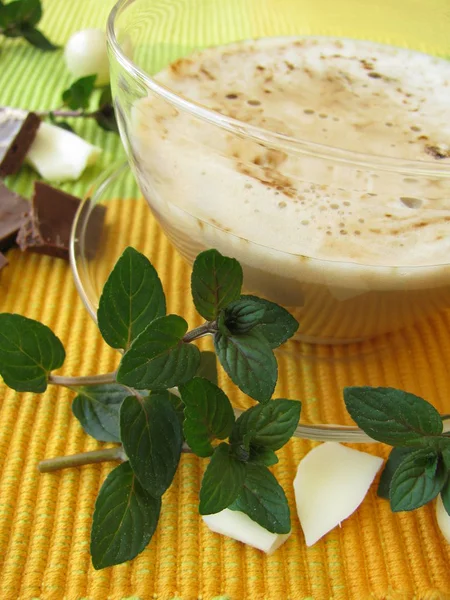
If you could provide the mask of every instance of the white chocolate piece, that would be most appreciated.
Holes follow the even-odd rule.
[[[90,75],[97,75],[96,86],[102,86],[108,84],[110,79],[106,40],[105,33],[99,29],[86,29],[75,32],[70,38],[65,46],[64,55],[67,67],[76,79]]]
[[[327,533],[351,515],[360,505],[382,464],[383,459],[364,452],[351,449],[334,442],[327,442],[315,448],[300,462],[294,482],[294,489],[298,515],[305,537],[306,545],[311,546]]]
[[[436,517],[439,528],[446,541],[450,544],[450,517],[447,512],[445,508],[440,493],[436,500]]]
[[[45,180],[60,182],[71,180],[77,180],[81,175],[87,166],[94,164],[101,153],[101,149],[92,145],[73,133],[56,126],[43,122],[39,127],[37,134],[28,152],[26,160]]]
[[[225,509],[218,513],[202,516],[203,520],[210,530],[214,532],[231,538],[258,549],[268,554],[272,554],[276,550],[288,539],[291,533],[283,534],[278,534],[269,532],[242,512]]]

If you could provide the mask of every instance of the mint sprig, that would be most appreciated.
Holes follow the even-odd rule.
[[[42,8],[40,0],[15,0],[6,4],[0,1],[0,35],[10,38],[22,38],[35,47],[44,51],[53,51],[59,48],[49,40],[45,36],[37,27],[42,15]]]
[[[373,439],[395,446],[392,451],[382,473],[378,488],[378,495],[389,500],[393,512],[414,510],[433,500],[442,490],[447,490],[450,474],[450,436],[443,432],[443,425],[441,416],[433,406],[423,399],[410,393],[392,388],[349,387],[344,390],[344,398],[347,409],[354,421]],[[445,508],[450,515],[450,501]]]
[[[123,352],[117,372],[95,377],[61,377],[52,373],[63,364],[65,353],[61,342],[45,325],[18,315],[0,314],[0,373],[8,385],[20,391],[44,392],[48,384],[66,385],[76,392],[72,410],[86,433],[101,441],[121,443],[122,448],[96,451],[94,461],[125,458],[126,462],[113,470],[104,482],[96,502],[91,537],[91,553],[94,566],[99,569],[132,559],[148,544],[155,530],[161,508],[161,498],[173,481],[183,449],[203,457],[211,457],[202,481],[199,500],[200,514],[212,514],[229,507],[243,512],[270,531],[285,532],[290,529],[289,507],[283,490],[267,468],[278,461],[275,451],[287,443],[299,422],[300,402],[282,399],[270,401],[277,379],[277,363],[272,349],[293,334],[298,324],[280,307],[268,301],[241,296],[243,274],[238,262],[213,250],[201,253],[195,260],[192,277],[193,300],[206,322],[190,331],[182,316],[166,314],[165,296],[157,273],[147,258],[132,248],[127,248],[114,267],[103,289],[97,314],[99,329],[106,343]],[[217,385],[217,358],[239,388],[264,404],[250,408],[236,420],[229,398]],[[87,78],[64,97],[69,106],[87,106],[85,95],[92,92],[94,79]],[[194,342],[205,335],[213,336],[216,353],[200,351]],[[65,457],[48,462],[57,465],[82,464],[79,458]],[[277,318],[281,323],[277,334]]]
[[[54,110],[40,111],[39,116],[48,118],[51,123],[73,133],[73,127],[64,119],[71,118],[84,118],[94,120],[103,130],[118,133],[118,126],[113,105],[111,89],[109,85],[104,86],[99,89],[95,87],[96,75],[92,74],[75,80],[61,95],[62,106]],[[9,38],[23,38],[31,45],[43,51],[53,51],[60,48],[50,41],[37,27],[42,17],[42,7],[41,0],[15,0],[6,3],[0,0],[0,35]],[[93,106],[97,107],[93,111],[89,108]]]
[[[96,75],[88,75],[74,81],[68,88],[63,91],[61,96],[62,106],[57,109],[40,112],[40,116],[44,117],[48,117],[51,123],[69,131],[73,131],[72,126],[65,119],[81,118],[94,120],[103,130],[111,132],[118,133],[118,126],[113,105],[111,89],[109,84],[100,88],[95,88]]]

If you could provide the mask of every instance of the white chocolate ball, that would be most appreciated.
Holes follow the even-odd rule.
[[[90,75],[97,74],[96,86],[102,86],[109,83],[109,65],[107,53],[106,36],[102,30],[96,29],[85,29],[77,32],[72,35],[66,44],[64,54],[66,63],[69,70],[76,79]]]

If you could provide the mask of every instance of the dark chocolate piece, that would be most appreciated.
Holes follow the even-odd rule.
[[[42,182],[36,181],[30,215],[21,228],[17,237],[17,242],[22,250],[29,250],[29,251],[61,258],[68,260],[71,229],[74,218],[80,202],[78,198]],[[104,207],[95,207],[94,212],[100,220],[96,243],[100,240],[100,230],[104,215]]]
[[[29,149],[34,140],[41,121],[37,114],[7,107],[0,107],[0,177],[4,177],[16,173],[22,165]]]
[[[0,270],[5,266],[9,263],[8,262],[5,256],[0,252]]]
[[[14,243],[17,232],[26,220],[27,214],[30,208],[30,203],[25,199],[10,190],[0,181],[0,250],[6,250]]]

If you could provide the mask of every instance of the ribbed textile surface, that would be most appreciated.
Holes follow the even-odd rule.
[[[214,600],[320,600],[409,599],[437,600],[450,598],[450,549],[437,528],[433,507],[394,515],[386,502],[377,498],[374,485],[356,513],[311,548],[306,548],[295,510],[292,483],[298,462],[315,444],[295,439],[282,451],[274,472],[285,489],[291,506],[293,533],[287,543],[271,557],[229,539],[210,533],[198,515],[198,489],[206,461],[184,454],[175,481],[165,496],[159,527],[149,547],[132,562],[97,572],[92,567],[89,554],[89,536],[94,503],[99,487],[113,465],[105,464],[40,475],[36,463],[45,458],[96,449],[103,445],[86,436],[71,412],[73,393],[52,386],[42,396],[15,393],[0,383],[0,600]],[[348,423],[340,396],[344,384],[389,385],[417,393],[449,413],[450,313],[443,313],[403,332],[357,346],[317,348],[293,344],[278,355],[280,372],[276,396],[302,399],[304,422]],[[51,327],[67,347],[67,357],[62,373],[73,375],[113,371],[119,356],[104,343],[77,294],[69,266],[61,260],[13,251],[8,254],[10,266],[0,272],[0,312],[15,312],[40,320]],[[57,107],[62,89],[71,81],[60,53],[44,54],[20,42],[0,40],[0,104],[40,109]],[[124,189],[123,196],[111,205],[109,214],[118,227],[133,227],[137,247],[152,239],[151,259],[164,282],[170,311],[182,314],[192,327],[200,323],[188,295],[190,270],[146,211],[146,228],[139,210],[129,210],[130,194]],[[72,31],[91,26],[103,26],[112,3],[108,0],[45,0],[42,28],[54,41],[63,45]],[[103,166],[124,157],[119,139],[88,124],[77,124],[77,132],[105,149],[100,165],[88,172],[79,182],[63,187],[82,196]],[[347,3],[349,20],[342,34],[369,38],[374,27],[379,32],[385,26],[380,5],[353,0]],[[298,1],[298,10],[304,20],[304,33],[318,30],[317,22],[323,22],[322,33],[333,32],[334,0]],[[420,31],[422,40],[428,40],[423,49],[443,54],[448,34],[448,20],[433,30],[411,18],[409,44]],[[230,23],[245,23],[247,1],[221,0]],[[29,195],[33,172],[25,169],[7,184]],[[221,382],[238,407],[246,404],[222,373]],[[448,16],[446,0],[430,1],[428,9]],[[400,0],[396,4],[398,17],[408,19],[411,2]],[[385,457],[389,448],[374,444],[357,447]],[[189,30],[168,31],[167,36],[179,36],[181,44],[189,44]],[[215,32],[207,29],[203,43],[214,43]],[[262,11],[259,17],[270,35],[270,24]],[[166,3],[186,6],[181,0]],[[250,30],[242,26],[242,37]]]

